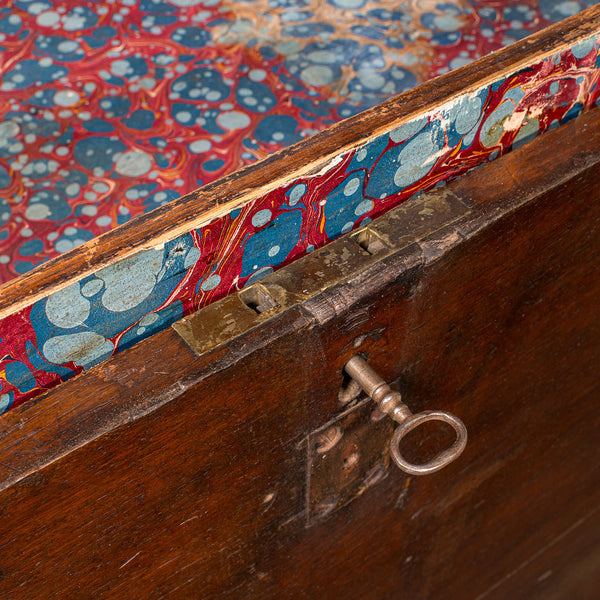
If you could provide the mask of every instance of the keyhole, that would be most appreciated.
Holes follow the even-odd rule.
[[[338,395],[338,400],[340,404],[345,406],[349,404],[359,396],[362,390],[361,386],[357,382],[344,372],[344,377]]]

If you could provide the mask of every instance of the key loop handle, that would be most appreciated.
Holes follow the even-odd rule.
[[[444,411],[426,410],[406,419],[397,427],[390,441],[390,451],[395,464],[402,470],[411,475],[423,475],[433,473],[443,468],[456,459],[465,449],[467,442],[467,430],[464,424],[458,417]],[[414,464],[407,461],[400,452],[399,445],[403,437],[411,431],[428,421],[439,421],[444,422],[452,426],[456,433],[456,439],[451,446],[426,463],[420,464]]]

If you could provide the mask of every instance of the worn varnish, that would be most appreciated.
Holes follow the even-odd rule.
[[[530,599],[596,598],[600,556],[600,487],[597,404],[599,397],[600,324],[597,316],[600,197],[600,116],[594,111],[461,179],[448,187],[472,213],[349,277],[334,287],[202,355],[196,355],[175,331],[167,330],[4,416],[1,422],[1,598],[276,598],[295,598]],[[461,416],[469,430],[469,445],[458,461],[430,477],[409,478],[391,467],[385,477],[350,503],[307,528],[305,437],[341,412],[338,397],[344,363],[359,350],[389,381],[396,380],[410,409],[439,408]],[[416,438],[418,452],[432,451],[436,439]]]

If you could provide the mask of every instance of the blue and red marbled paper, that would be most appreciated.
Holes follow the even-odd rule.
[[[328,3],[303,1],[238,2],[144,1],[124,3],[17,2],[0,10],[3,62],[0,87],[4,100],[0,117],[1,263],[5,280],[146,211],[441,72],[524,35],[583,6],[573,2],[535,2],[507,6],[506,2],[432,3],[432,11],[415,15],[402,3],[349,0]],[[598,34],[573,47],[438,108],[346,154],[322,174],[297,180],[197,230],[113,264],[0,321],[0,411],[10,408],[213,301],[324,244],[424,190],[439,185],[573,117],[598,102]]]
[[[507,44],[583,8],[589,2],[527,1],[426,2],[419,13],[413,3],[383,0],[268,0],[227,2],[215,0],[64,1],[34,0],[4,2],[0,12],[0,282],[6,281],[48,259],[175,198],[428,79]]]

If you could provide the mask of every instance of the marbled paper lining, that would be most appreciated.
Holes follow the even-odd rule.
[[[204,0],[136,0],[108,1],[10,0],[0,10],[0,282],[6,281],[116,226],[339,121],[444,72],[475,59],[584,8],[591,2],[535,0],[511,3],[504,0],[401,3],[394,0]]]
[[[471,4],[431,4],[431,12],[406,17],[402,11],[356,0],[368,23],[356,28],[357,17],[339,26],[344,35],[333,38],[338,23],[327,21],[322,3],[245,3],[186,6],[191,2],[90,3],[72,4],[18,2],[0,18],[6,52],[1,85],[7,107],[0,130],[0,186],[6,183],[0,237],[8,250],[1,258],[8,277],[200,185],[392,95],[422,79],[474,57],[482,50],[525,34],[527,23],[544,24],[564,3],[508,6],[490,1],[476,13]],[[597,103],[598,45],[597,34],[563,52],[450,102],[344,155],[324,173],[296,180],[195,231],[111,265],[0,321],[0,411],[12,407],[165,327],[177,319],[290,262],[423,191],[444,183],[568,120]],[[383,38],[367,28],[381,22],[389,25]],[[53,32],[30,35],[34,25]],[[471,43],[475,23],[480,36]]]

